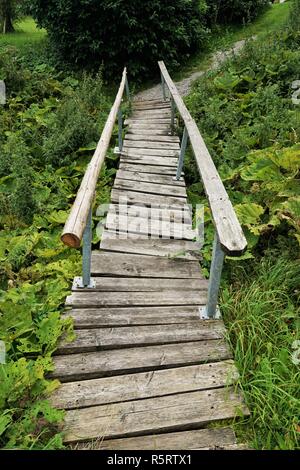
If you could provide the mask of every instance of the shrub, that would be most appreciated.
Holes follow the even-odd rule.
[[[256,17],[261,11],[265,7],[270,3],[269,0],[218,0],[220,1],[212,0],[205,0],[208,6],[208,10],[207,15],[211,24],[222,23],[238,22],[243,21],[245,22],[250,21]]]
[[[131,75],[145,74],[156,66],[156,60],[163,59],[171,66],[175,66],[185,57],[200,46],[206,35],[206,29],[204,25],[206,6],[205,0],[153,0],[145,2],[138,0],[127,1],[123,0],[104,0],[100,2],[96,0],[53,0],[46,2],[39,0],[32,0],[30,8],[31,13],[37,20],[39,25],[47,29],[51,40],[57,47],[66,59],[76,63],[94,66],[104,62],[106,73],[119,74],[124,66],[128,66]]]

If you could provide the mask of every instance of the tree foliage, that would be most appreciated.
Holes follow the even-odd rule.
[[[20,10],[19,9],[20,4],[22,3],[21,0],[0,0],[0,24],[1,32],[5,34],[6,33],[14,31],[13,22],[13,20],[17,17]]]
[[[210,24],[222,23],[239,22],[243,21],[245,22],[250,21],[256,17],[261,11],[264,8],[270,3],[269,0],[206,0],[208,8],[208,12],[207,12]]]
[[[173,66],[200,46],[206,35],[205,18],[206,5],[205,0],[153,0],[145,2],[138,0],[127,1],[123,0],[51,0],[47,2],[40,0],[31,0],[30,5],[31,13],[42,27],[47,29],[51,40],[64,57],[76,63],[98,65],[103,62],[105,66],[105,73],[119,73],[124,66],[128,66],[132,75],[145,74],[156,66],[156,61],[163,58],[169,66]]]

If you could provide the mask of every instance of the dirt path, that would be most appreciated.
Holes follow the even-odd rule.
[[[220,65],[228,58],[233,55],[239,53],[245,44],[245,40],[242,40],[235,43],[232,48],[226,51],[220,51],[215,53],[212,58],[212,62],[210,68],[211,70],[215,69]],[[180,81],[175,83],[181,95],[181,96],[185,96],[190,92],[193,82],[204,74],[206,70],[201,70],[192,74],[188,77]],[[138,93],[133,100],[146,100],[161,99],[161,85],[159,84],[148,89]]]

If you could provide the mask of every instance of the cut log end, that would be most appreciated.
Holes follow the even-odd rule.
[[[69,233],[63,233],[61,237],[62,242],[66,245],[72,248],[80,248],[81,242],[81,241],[75,234]]]

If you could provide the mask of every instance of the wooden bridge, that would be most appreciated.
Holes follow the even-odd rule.
[[[125,124],[128,130],[123,141],[122,97],[125,92],[130,100],[127,76],[125,68],[119,91],[95,153],[87,170],[62,236],[65,244],[79,248],[83,238],[83,276],[74,280],[73,291],[65,304],[72,309],[65,312],[74,319],[76,338],[72,343],[61,342],[55,358],[55,375],[63,384],[52,398],[54,405],[66,410],[64,433],[66,443],[82,448],[89,447],[109,450],[238,448],[235,435],[227,422],[249,413],[236,386],[237,371],[224,336],[224,327],[217,305],[224,254],[239,255],[246,249],[246,241],[227,194],[198,129],[183,102],[163,63],[159,63],[162,77],[162,100],[132,102],[131,113]],[[200,242],[198,233],[192,227],[192,213],[188,203],[182,168],[188,139],[191,144],[210,206],[216,230],[210,280],[203,278],[199,261]],[[97,180],[108,148],[117,117],[119,124],[119,142],[120,164],[115,180],[100,249],[91,253],[92,210]],[[174,131],[178,118],[184,122],[182,143]],[[221,424],[226,419],[227,427]]]

